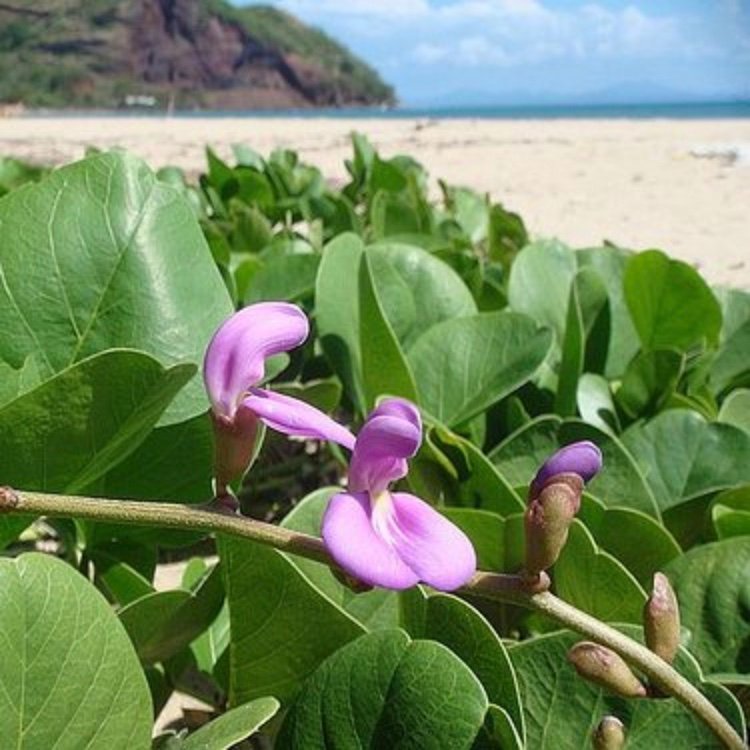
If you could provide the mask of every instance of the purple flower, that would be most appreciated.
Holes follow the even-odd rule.
[[[421,443],[421,419],[415,406],[403,399],[387,399],[371,413],[356,440],[350,465],[348,492],[338,494],[331,499],[322,521],[322,535],[329,553],[342,569],[363,583],[393,589],[406,589],[422,581],[438,589],[449,591],[464,585],[476,571],[476,556],[471,543],[464,533],[428,504],[411,494],[388,491],[389,484],[407,474],[407,460],[416,453]]]
[[[216,441],[215,469],[218,495],[225,494],[228,483],[245,471],[252,457],[259,419],[273,429],[289,435],[335,441],[350,449],[354,446],[355,438],[347,429],[304,401],[256,387],[265,375],[265,360],[272,355],[288,351],[302,344],[309,334],[309,323],[303,311],[295,305],[282,302],[263,302],[246,307],[226,320],[216,332],[207,349],[204,361],[204,381],[212,407]]]
[[[557,475],[566,473],[579,475],[584,482],[588,482],[599,472],[602,466],[602,455],[600,449],[593,443],[589,441],[580,441],[566,446],[556,452],[546,460],[535,476],[530,487],[530,497],[536,497],[548,480]]]

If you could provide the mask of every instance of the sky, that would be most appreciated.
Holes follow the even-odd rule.
[[[262,3],[245,0],[232,0],[236,5],[273,4],[328,32],[372,65],[395,88],[401,102],[408,105],[575,103],[750,97],[750,0],[657,0],[620,2],[616,0],[297,0],[266,0]]]

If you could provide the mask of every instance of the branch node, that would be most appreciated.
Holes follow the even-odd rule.
[[[20,502],[17,494],[11,487],[3,486],[0,489],[0,513],[5,512],[11,512],[17,508]]]

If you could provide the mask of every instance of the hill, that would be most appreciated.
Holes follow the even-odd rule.
[[[394,91],[367,64],[323,32],[306,25],[288,13],[266,6],[237,8],[219,0],[0,0],[0,101],[19,101],[30,107],[120,107],[128,103],[166,106],[171,99],[178,108],[242,109],[288,107],[378,105],[395,103]]]

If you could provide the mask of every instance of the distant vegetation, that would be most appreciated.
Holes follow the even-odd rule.
[[[291,15],[271,7],[235,8],[223,0],[175,0],[170,3],[148,0],[127,3],[122,0],[15,0],[0,3],[0,102],[21,102],[32,107],[121,107],[128,96],[151,96],[156,106],[165,106],[172,99],[178,107],[251,108],[393,104],[395,93],[372,68],[322,31],[309,27]]]

